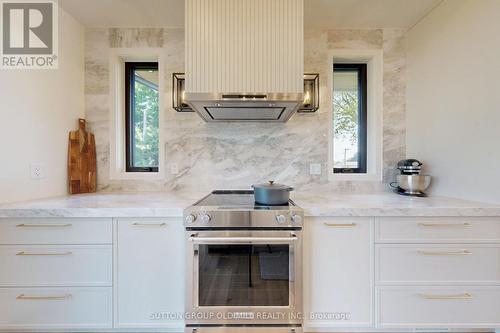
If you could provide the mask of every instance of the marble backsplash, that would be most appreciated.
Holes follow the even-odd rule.
[[[205,123],[194,113],[179,113],[171,108],[172,72],[184,72],[184,31],[179,29],[145,28],[104,28],[100,29],[87,29],[85,35],[85,91],[86,115],[90,130],[95,133],[98,158],[98,186],[100,190],[149,191],[209,191],[216,188],[247,188],[252,184],[273,179],[306,191],[366,192],[387,190],[387,184],[394,176],[394,164],[405,156],[405,84],[406,46],[404,31],[389,29],[363,30],[314,30],[305,32],[305,72],[320,72],[320,109],[314,114],[295,114],[286,124],[271,124]],[[327,88],[326,81],[330,67],[327,54],[329,50],[341,48],[354,49],[382,49],[384,55],[383,154],[384,182],[344,181],[328,182],[328,127],[331,95]],[[164,179],[155,181],[110,179],[110,120],[109,53],[112,48],[149,48],[161,48],[166,61],[162,75],[164,82],[164,120],[161,126],[163,138],[161,146],[164,151]],[[309,175],[309,163],[321,163],[322,175]],[[179,173],[174,175],[169,173],[171,164],[177,164]]]

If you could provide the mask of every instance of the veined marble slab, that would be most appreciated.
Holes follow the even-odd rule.
[[[500,205],[496,205],[453,198],[443,197],[428,197],[424,198],[416,197],[407,197],[388,192],[375,194],[308,194],[299,192],[292,198],[298,206],[304,208],[306,216],[423,216],[500,216]]]
[[[244,123],[204,123],[195,113],[178,113],[172,107],[172,72],[184,72],[184,30],[168,28],[132,28],[88,28],[85,32],[85,111],[89,129],[96,135],[97,152],[98,189],[109,191],[208,191],[214,188],[234,188],[243,187],[273,179],[304,191],[318,191],[327,186],[332,191],[353,193],[384,190],[397,172],[395,168],[397,161],[406,158],[405,100],[406,80],[406,43],[404,30],[394,29],[361,29],[333,30],[313,29],[305,31],[304,72],[320,74],[320,109],[314,113],[294,115],[286,124]],[[332,70],[329,52],[340,49],[375,49],[383,51],[383,153],[384,181],[380,182],[328,180],[328,165],[331,113],[331,94],[328,78]],[[164,153],[163,168],[163,180],[154,182],[138,179],[114,179],[110,175],[110,129],[116,125],[110,123],[111,92],[110,81],[110,52],[115,48],[134,51],[152,48],[158,49],[164,61],[160,75],[164,86],[160,146]],[[321,175],[310,175],[309,168],[310,163],[321,164],[323,171]],[[174,175],[168,171],[173,164],[180,171]]]
[[[0,205],[0,218],[3,217],[182,217],[183,209],[192,204],[208,193],[190,193],[190,194],[158,192],[133,193],[121,192],[119,193],[99,193],[74,195],[6,204]]]
[[[181,217],[184,209],[207,194],[203,193],[153,192],[133,193],[119,192],[121,193],[102,193],[67,196],[0,205],[0,217],[137,217]],[[300,207],[304,208],[306,216],[496,216],[500,216],[500,205],[494,205],[444,197],[412,198],[400,196],[392,193],[358,194],[312,193],[298,192],[293,194],[292,198]]]

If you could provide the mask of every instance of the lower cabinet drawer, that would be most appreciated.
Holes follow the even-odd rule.
[[[55,245],[51,246],[45,245],[36,246],[20,245],[12,246],[2,245],[0,249],[0,287],[41,286],[111,286],[112,280],[112,249],[110,245],[77,245],[69,246]]]
[[[431,285],[448,284],[465,285],[489,285],[500,284],[500,244],[449,244],[445,245],[429,244],[381,244],[376,246],[377,267],[376,272],[378,285],[417,285],[426,284]]]
[[[475,243],[500,242],[500,217],[379,217],[376,226],[376,242],[381,243],[399,243],[403,242],[414,243]]]
[[[288,327],[253,327],[249,329],[248,327],[226,327],[222,326],[208,327],[188,327],[183,331],[186,333],[250,333],[248,332],[257,333],[303,333],[302,327],[296,327],[292,326]]]
[[[112,244],[112,218],[0,218],[0,244],[8,245],[19,244]]]
[[[384,328],[473,328],[492,328],[500,326],[500,287],[434,287],[385,287],[377,288],[376,298],[378,311],[377,318],[378,326]]]
[[[68,288],[0,288],[0,330],[21,330],[68,329],[83,329],[110,328],[112,324],[112,288],[108,287]]]

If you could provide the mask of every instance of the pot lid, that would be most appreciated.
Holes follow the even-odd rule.
[[[292,190],[294,189],[290,186],[276,183],[273,181],[268,181],[267,183],[252,185],[253,188],[263,189],[278,190]]]

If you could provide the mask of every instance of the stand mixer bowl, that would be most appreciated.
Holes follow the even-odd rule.
[[[397,181],[400,188],[404,190],[408,194],[421,194],[427,189],[430,184],[431,180],[431,176],[427,175],[406,175],[402,174],[397,176]]]

